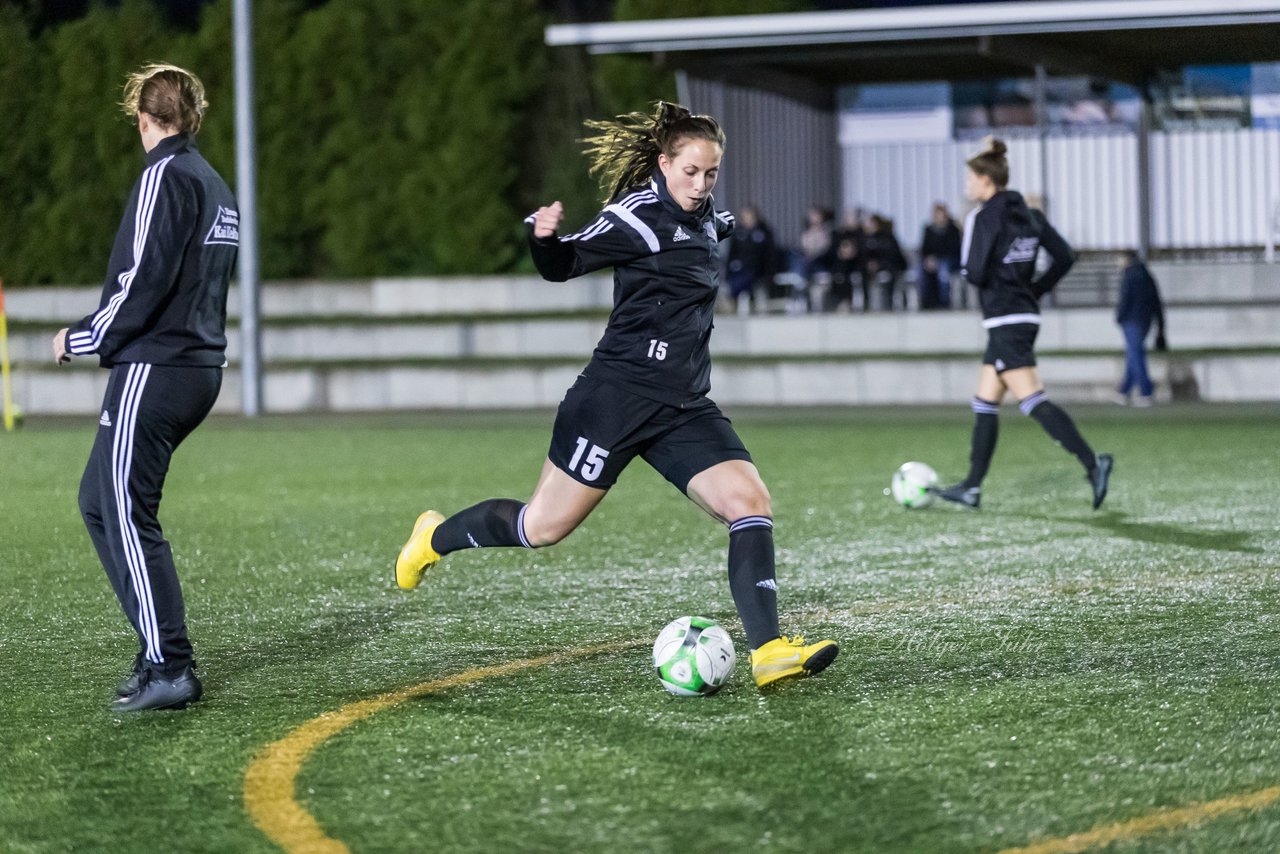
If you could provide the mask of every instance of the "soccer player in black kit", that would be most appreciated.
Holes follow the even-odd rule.
[[[1066,412],[1048,399],[1036,368],[1034,344],[1040,326],[1039,299],[1057,284],[1075,261],[1074,251],[1039,211],[1029,208],[1020,194],[1007,189],[1009,170],[1004,142],[991,138],[987,148],[968,160],[966,195],[980,205],[967,216],[962,248],[962,274],[978,288],[988,342],[981,370],[977,395],[970,401],[975,420],[972,436],[969,474],[961,482],[935,491],[944,499],[975,509],[980,505],[982,483],[994,453],[998,432],[998,411],[1007,390],[1014,392],[1022,414],[1035,418],[1051,438],[1079,459],[1091,486],[1093,509],[1099,508],[1105,498],[1114,461],[1110,454],[1095,454]],[[1052,262],[1040,278],[1034,279],[1037,253],[1043,248]]]
[[[637,113],[587,125],[597,134],[586,142],[609,203],[593,221],[572,235],[557,236],[564,212],[558,201],[529,216],[531,256],[544,279],[562,281],[606,267],[614,267],[614,308],[592,359],[559,405],[547,460],[529,503],[504,498],[485,501],[445,518],[434,510],[421,514],[396,563],[396,582],[404,589],[416,588],[426,570],[450,552],[470,547],[544,547],[559,542],[585,520],[633,458],[639,456],[729,530],[728,582],[750,646],[753,677],[758,686],[820,672],[836,658],[837,645],[828,639],[814,644],[782,636],[778,625],[771,499],[745,447],[717,405],[708,398],[710,368],[709,341],[719,280],[715,248],[734,231],[732,215],[715,209],[711,193],[718,174],[726,138],[715,119],[661,102],[652,116]]]
[[[148,164],[135,185],[117,233],[99,309],[53,337],[54,360],[60,365],[74,356],[95,355],[110,372],[96,439],[80,485],[79,504],[85,524],[112,586],[142,645],[131,674],[119,685],[112,706],[118,712],[183,707],[202,696],[186,626],[184,603],[171,550],[156,516],[172,452],[206,417],[219,394],[226,347],[225,324],[228,286],[238,249],[238,211],[230,189],[196,149],[194,138],[206,107],[203,85],[191,72],[169,65],[149,65],[129,76],[124,91],[123,110],[137,125]]]

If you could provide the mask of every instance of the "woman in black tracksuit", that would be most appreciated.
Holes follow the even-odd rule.
[[[959,483],[937,491],[942,498],[973,508],[979,507],[982,483],[994,453],[998,431],[998,408],[1007,391],[1013,391],[1022,413],[1035,418],[1054,440],[1079,459],[1092,488],[1094,510],[1100,506],[1106,495],[1114,458],[1108,454],[1095,455],[1067,413],[1048,399],[1036,368],[1034,344],[1040,325],[1038,299],[1056,285],[1074,262],[1073,250],[1039,211],[1029,208],[1020,194],[1006,189],[1009,173],[1004,142],[992,139],[988,148],[968,160],[966,194],[979,205],[967,218],[961,255],[962,274],[978,288],[988,341],[976,395],[970,403],[976,418],[972,436],[969,474]],[[1039,279],[1034,279],[1037,254],[1042,248],[1050,255],[1051,265]]]
[[[586,141],[609,202],[596,219],[572,235],[558,236],[564,210],[558,201],[528,217],[532,257],[544,279],[562,281],[610,266],[614,268],[615,302],[608,324],[590,362],[559,406],[547,460],[529,503],[506,499],[488,500],[446,518],[432,510],[421,514],[396,563],[397,584],[416,588],[426,570],[446,554],[469,547],[544,547],[559,542],[585,520],[631,460],[638,455],[729,530],[729,584],[752,651],[753,677],[758,685],[819,672],[834,659],[838,649],[831,640],[811,644],[779,635],[770,496],[740,438],[707,393],[710,386],[709,341],[719,284],[716,245],[734,231],[732,215],[715,210],[711,192],[719,172],[725,138],[716,120],[661,102],[654,115],[633,114],[587,125],[599,134]]]
[[[80,485],[79,503],[84,522],[117,597],[141,644],[132,672],[118,687],[112,709],[123,712],[184,707],[202,695],[186,624],[184,603],[172,551],[156,515],[174,449],[206,418],[218,397],[226,355],[226,299],[238,248],[239,213],[229,187],[198,151],[195,141],[206,105],[203,86],[194,74],[172,65],[148,65],[128,77],[123,106],[138,128],[148,165],[136,182],[117,233],[98,310],[57,333],[52,344],[58,365],[75,356],[94,356],[110,370],[95,442]]]

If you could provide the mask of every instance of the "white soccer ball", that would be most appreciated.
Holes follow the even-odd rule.
[[[913,509],[925,507],[933,502],[935,495],[930,490],[938,485],[938,475],[933,468],[922,462],[913,461],[902,464],[892,476],[890,488],[893,498],[902,506]]]
[[[703,617],[685,616],[672,621],[659,634],[653,646],[653,663],[659,679],[666,691],[679,696],[700,696],[712,694],[724,685],[732,674],[736,659],[733,643],[728,633],[714,621]]]

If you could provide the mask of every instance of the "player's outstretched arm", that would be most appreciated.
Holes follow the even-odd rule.
[[[592,223],[575,233],[562,237],[557,234],[564,215],[563,206],[558,200],[528,216],[525,221],[530,226],[529,241],[532,258],[540,274],[548,281],[563,281],[610,266],[615,266],[658,251],[656,238],[652,238],[653,246],[645,241],[636,229],[650,229],[629,210],[625,213],[633,222],[628,222],[613,210],[617,205],[606,207]]]

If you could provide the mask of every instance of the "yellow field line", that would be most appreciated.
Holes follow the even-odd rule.
[[[1280,799],[1280,785],[1257,791],[1190,805],[1185,807],[1160,811],[1131,820],[1097,827],[1089,831],[1055,839],[1046,840],[1024,847],[1006,849],[999,854],[1071,854],[1156,832],[1197,825],[1228,813],[1243,810],[1256,810],[1273,804]]]
[[[352,703],[312,719],[288,733],[285,737],[264,747],[246,770],[244,786],[245,807],[255,824],[266,836],[289,852],[349,852],[345,843],[327,836],[314,817],[301,806],[294,797],[296,777],[310,753],[328,739],[361,720],[415,698],[474,682],[599,654],[618,652],[641,644],[637,640],[579,648],[560,653],[474,669]]]
[[[417,697],[482,680],[598,654],[613,653],[644,644],[640,641],[627,641],[582,648],[467,671],[355,702],[314,718],[262,749],[245,772],[244,803],[257,828],[288,852],[322,852],[326,854],[350,851],[345,844],[326,835],[315,819],[294,798],[296,778],[304,761],[319,745],[356,722]],[[1259,809],[1280,801],[1280,785],[1255,792],[1158,812],[1124,822],[1113,823],[1061,838],[1045,840],[1025,847],[1004,849],[1000,854],[1069,854],[1164,830],[1196,825],[1230,812]],[[826,612],[823,616],[841,613],[873,612],[903,608],[903,603],[874,603],[868,606]],[[808,612],[810,618],[823,612]]]

